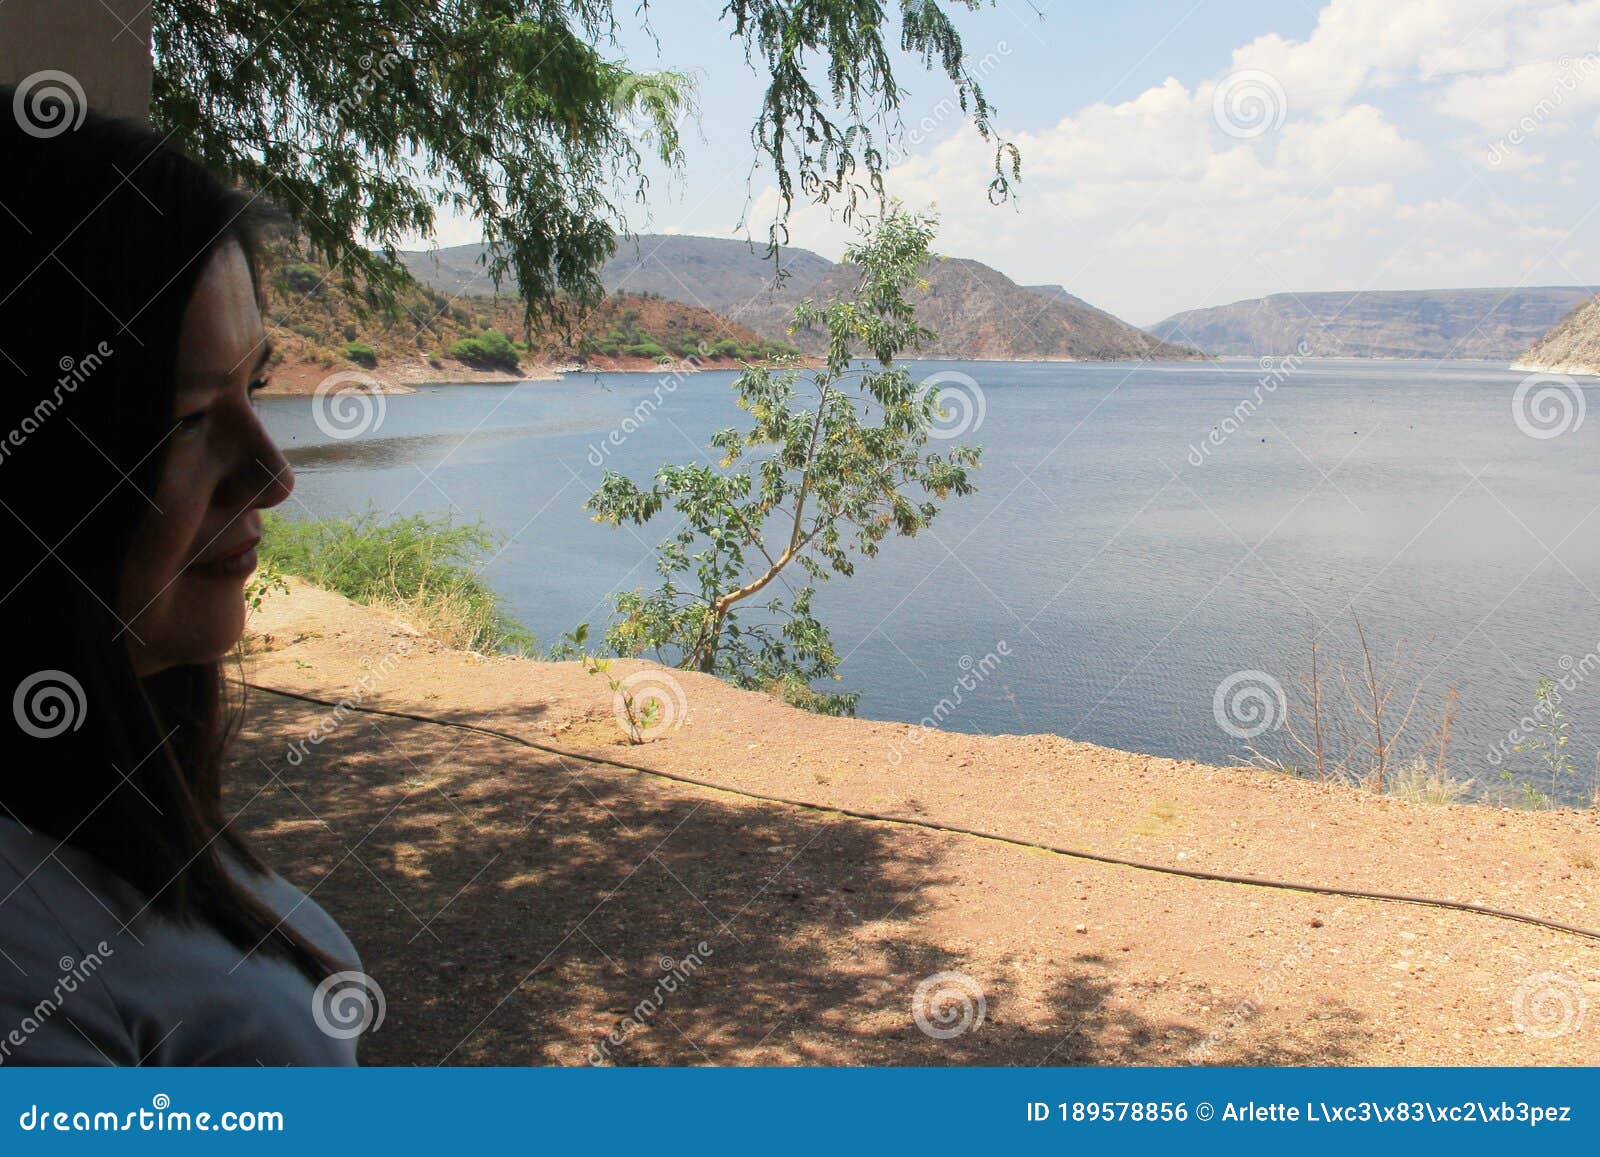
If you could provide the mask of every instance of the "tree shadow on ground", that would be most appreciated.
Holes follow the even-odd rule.
[[[1254,1024],[1210,1038],[1161,991],[1130,979],[1117,960],[1050,941],[997,946],[967,932],[929,896],[954,880],[950,861],[959,837],[748,800],[531,751],[469,732],[352,713],[296,761],[288,755],[328,714],[323,708],[259,693],[231,758],[229,813],[283,875],[310,893],[344,926],[383,992],[384,1022],[361,1045],[366,1064],[1026,1064],[1338,1063],[1365,1034],[1354,1012],[1334,1005],[1285,1040]]]

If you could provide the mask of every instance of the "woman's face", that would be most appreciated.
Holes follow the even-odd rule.
[[[153,501],[148,504],[122,571],[117,612],[127,627],[135,672],[142,678],[176,665],[210,662],[226,654],[240,638],[244,621],[243,586],[256,564],[255,546],[261,536],[260,510],[282,502],[293,488],[293,473],[256,415],[251,395],[261,386],[269,351],[245,254],[235,241],[220,245],[208,259],[184,314],[180,330],[172,429],[161,449],[165,456]]]

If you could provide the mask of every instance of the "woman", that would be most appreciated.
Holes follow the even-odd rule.
[[[267,870],[222,813],[220,775],[235,716],[220,664],[243,632],[243,587],[254,566],[262,509],[284,501],[294,481],[252,407],[270,358],[257,301],[255,237],[260,203],[223,185],[145,128],[93,116],[40,130],[0,87],[0,110],[19,110],[0,124],[0,522],[1,695],[5,766],[0,788],[0,1064],[354,1064],[355,1041],[327,1016],[330,985],[361,966],[349,941],[316,903]]]

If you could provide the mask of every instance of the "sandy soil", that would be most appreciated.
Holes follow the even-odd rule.
[[[674,721],[644,746],[624,743],[606,686],[579,667],[452,652],[395,619],[298,583],[255,616],[248,679],[308,694],[492,726],[576,754],[556,756],[451,728],[326,708],[252,690],[230,785],[230,805],[276,865],[344,923],[385,995],[386,1020],[363,1044],[364,1061],[381,1064],[1191,1064],[1600,1064],[1600,942],[1469,913],[1189,879],[1086,861],[1003,842],[839,815],[843,807],[1184,867],[1466,900],[1600,929],[1600,827],[1593,812],[1423,806],[1268,774],[1118,752],[1050,736],[928,735],[918,744],[903,724],[819,718],[707,677],[619,661],[617,673],[644,672],[673,696]],[[704,789],[585,761],[585,754],[708,781]]]

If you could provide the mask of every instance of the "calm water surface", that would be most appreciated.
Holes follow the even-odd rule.
[[[984,396],[982,424],[966,436],[985,447],[978,494],[951,504],[925,535],[888,544],[881,557],[822,589],[817,606],[844,656],[841,686],[861,691],[861,715],[914,722],[938,710],[944,728],[976,732],[1048,731],[1115,747],[1217,762],[1236,761],[1248,747],[1283,754],[1283,727],[1245,736],[1278,711],[1272,679],[1290,696],[1309,667],[1309,639],[1319,631],[1322,665],[1353,662],[1356,615],[1381,661],[1399,644],[1415,660],[1391,707],[1398,714],[1419,681],[1427,685],[1410,734],[1425,735],[1447,686],[1460,692],[1449,762],[1481,785],[1500,784],[1505,769],[1550,791],[1551,777],[1531,754],[1495,750],[1531,707],[1538,678],[1564,675],[1575,776],[1553,789],[1568,800],[1592,794],[1600,729],[1600,415],[1575,426],[1571,393],[1549,399],[1570,407],[1557,437],[1531,437],[1514,418],[1514,397],[1523,375],[1482,363],[1308,361],[1267,390],[1254,360],[1195,365],[925,363],[917,371],[969,374]],[[704,458],[709,432],[737,421],[726,373],[708,371],[662,389],[657,375],[581,375],[513,387],[446,385],[385,399],[381,422],[357,437],[335,440],[317,426],[310,398],[263,398],[263,411],[299,476],[288,514],[321,516],[361,510],[449,512],[487,522],[509,542],[484,573],[515,615],[547,642],[580,622],[604,623],[608,592],[651,585],[654,534],[593,524],[581,508],[607,465],[644,482],[659,463]],[[632,433],[608,440],[652,394],[662,402]]]

